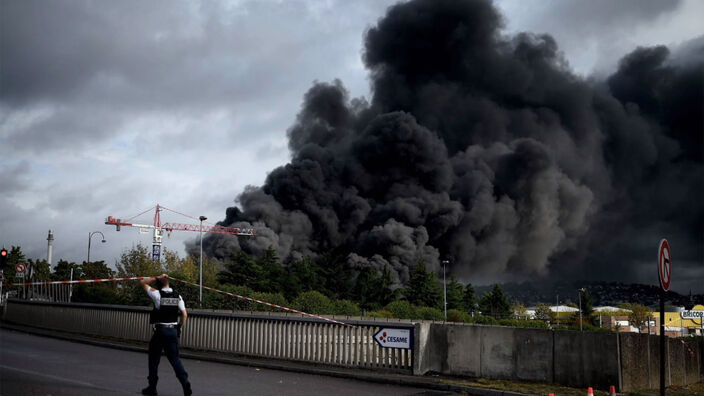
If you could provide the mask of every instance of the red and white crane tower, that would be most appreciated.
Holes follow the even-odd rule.
[[[191,218],[195,220],[199,219],[167,208],[158,204],[157,203],[154,218],[154,225],[127,222],[151,210],[151,208],[131,218],[127,221],[122,221],[111,216],[106,219],[105,224],[116,226],[116,230],[119,231],[121,226],[137,227],[141,233],[147,233],[153,229],[152,259],[159,262],[161,254],[162,239],[165,231],[169,232],[174,231],[188,231],[226,234],[242,236],[252,236],[256,235],[256,230],[249,228],[228,227],[211,224],[207,225],[197,224],[173,223],[174,222],[161,223],[160,211],[167,210],[183,216]]]

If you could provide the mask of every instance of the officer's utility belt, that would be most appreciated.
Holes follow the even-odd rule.
[[[176,328],[179,326],[172,324],[154,324],[154,328]]]

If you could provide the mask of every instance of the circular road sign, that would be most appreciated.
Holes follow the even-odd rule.
[[[16,266],[16,271],[20,273],[24,273],[26,269],[26,267],[24,263],[18,263]]]
[[[659,244],[658,253],[658,271],[660,283],[664,291],[668,291],[671,283],[671,272],[672,268],[671,257],[671,251],[667,239],[662,239]]]

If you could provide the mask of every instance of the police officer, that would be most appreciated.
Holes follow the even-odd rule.
[[[150,315],[150,322],[153,327],[153,334],[149,344],[149,373],[148,378],[149,386],[141,391],[144,395],[157,395],[156,387],[158,379],[158,366],[160,362],[162,349],[164,351],[175,373],[183,388],[184,395],[192,395],[191,386],[186,372],[179,357],[179,338],[187,320],[187,312],[182,297],[169,286],[168,275],[162,274],[161,276],[142,279],[140,282],[154,303],[154,308]],[[153,281],[157,281],[155,288],[149,286]],[[178,320],[179,314],[181,318],[180,324]]]

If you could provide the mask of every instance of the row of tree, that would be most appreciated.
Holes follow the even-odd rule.
[[[323,314],[337,313],[353,315],[357,312],[375,312],[379,315],[399,317],[413,314],[435,319],[446,308],[450,319],[466,321],[482,321],[478,314],[496,319],[528,319],[525,307],[517,302],[512,305],[500,286],[496,286],[478,299],[471,284],[463,285],[452,275],[446,286],[446,307],[444,301],[442,283],[420,261],[411,269],[408,283],[401,288],[395,287],[389,267],[379,271],[369,267],[355,273],[344,265],[344,258],[332,253],[318,260],[304,258],[283,266],[274,249],[270,248],[260,257],[253,257],[241,252],[233,253],[219,269],[213,261],[205,257],[203,263],[203,285],[208,286],[281,305],[293,305],[297,308]],[[174,252],[165,249],[163,262],[152,261],[149,249],[141,244],[120,255],[113,270],[102,261],[76,263],[60,260],[52,270],[45,260],[26,260],[19,247],[12,248],[4,269],[6,274],[14,274],[14,266],[18,261],[26,262],[34,268],[34,280],[68,280],[73,269],[73,279],[94,279],[118,277],[149,276],[167,273],[172,277],[195,283],[199,281],[199,261],[193,257],[181,258]],[[137,282],[107,283],[75,285],[72,301],[132,305],[149,305],[150,301]],[[254,310],[267,308],[250,302],[206,291],[200,303],[198,288],[186,285],[173,284],[189,305],[213,309],[237,309]],[[535,318],[545,322],[555,323],[555,314],[547,304],[537,304]],[[586,291],[582,296],[583,321],[593,323],[593,302]],[[10,276],[8,282],[17,281]]]
[[[203,267],[203,285],[222,289],[243,288],[253,293],[280,294],[288,301],[293,301],[303,293],[315,291],[333,300],[351,300],[363,311],[378,310],[397,300],[404,300],[416,306],[423,306],[443,310],[442,284],[420,261],[410,272],[410,278],[405,288],[395,287],[389,267],[379,271],[368,267],[356,273],[344,265],[343,258],[331,254],[318,260],[307,258],[295,261],[284,267],[274,249],[270,248],[260,257],[253,257],[240,252],[232,254],[218,271],[212,259],[204,258]],[[60,260],[52,270],[45,260],[27,260],[19,247],[13,246],[3,269],[9,283],[18,282],[14,275],[14,265],[23,261],[33,268],[33,281],[80,279],[91,279],[156,275],[166,272],[171,276],[192,282],[198,282],[199,274],[198,261],[192,257],[181,258],[174,252],[165,249],[163,262],[154,262],[147,247],[140,244],[121,255],[113,270],[102,261],[76,263]],[[506,318],[512,315],[511,307],[506,296],[498,286],[477,300],[472,284],[463,285],[451,276],[447,285],[447,309],[473,313],[480,311],[488,313],[497,318]],[[136,283],[110,283],[77,285],[74,290],[74,301],[81,302],[112,303],[134,305],[145,305],[150,302]],[[199,304],[197,292],[185,285],[178,288],[191,306]],[[219,308],[220,299],[206,292],[202,306],[206,308]]]

